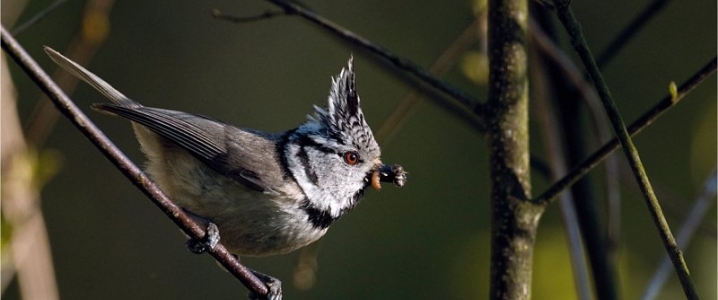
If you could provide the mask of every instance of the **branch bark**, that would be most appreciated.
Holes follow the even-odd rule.
[[[488,102],[486,106],[487,134],[490,164],[492,221],[492,233],[490,285],[490,299],[530,299],[533,251],[537,227],[545,206],[529,202],[531,192],[529,159],[527,44],[528,5],[526,0],[490,0],[489,5],[489,48],[490,66]]]
[[[0,26],[0,34],[2,47],[5,51],[53,102],[57,107],[78,129],[85,136],[137,187],[146,195],[185,233],[194,239],[200,239],[204,237],[206,231],[191,219],[181,208],[177,206],[135,165],[104,135],[61,90],[28,54],[4,27]],[[214,257],[217,261],[250,290],[259,295],[267,295],[268,291],[266,285],[247,268],[240,264],[237,259],[220,244],[207,252]]]

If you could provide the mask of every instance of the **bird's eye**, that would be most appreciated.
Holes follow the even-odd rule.
[[[355,165],[359,160],[359,154],[355,151],[347,151],[349,152],[345,152],[343,156],[344,161],[349,165]]]

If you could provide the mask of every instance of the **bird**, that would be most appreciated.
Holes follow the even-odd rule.
[[[277,134],[235,126],[207,116],[166,109],[145,106],[129,98],[93,73],[49,47],[44,50],[54,62],[66,71],[87,83],[108,99],[110,103],[92,104],[92,109],[131,120],[134,133],[147,160],[145,171],[174,202],[208,228],[208,241],[189,241],[190,250],[200,253],[215,246],[220,240],[230,253],[241,256],[265,256],[286,254],[316,241],[324,236],[330,226],[358,204],[368,187],[380,188],[379,181],[389,181],[398,186],[404,186],[406,174],[400,165],[388,166],[381,162],[381,150],[363,114],[356,88],[353,55],[337,76],[333,77],[326,107],[314,106],[313,114],[308,115],[307,121],[292,129]]]

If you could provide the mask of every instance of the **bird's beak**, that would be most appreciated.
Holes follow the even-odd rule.
[[[401,165],[396,165],[390,166],[379,163],[378,165],[367,174],[366,180],[377,190],[381,190],[381,182],[387,182],[394,183],[396,186],[401,187],[406,183],[407,174]]]

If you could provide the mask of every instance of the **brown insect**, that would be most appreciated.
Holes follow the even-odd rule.
[[[381,190],[381,180],[380,182],[381,176],[379,170],[374,170],[371,175],[371,179],[370,181],[372,186],[377,190]]]
[[[395,165],[391,166],[385,165],[378,170],[375,170],[369,174],[367,179],[369,182],[375,189],[380,190],[381,188],[381,182],[387,182],[394,183],[396,186],[401,187],[405,184],[407,177],[407,173],[403,169],[402,165]]]

